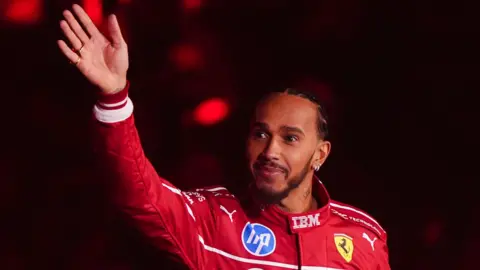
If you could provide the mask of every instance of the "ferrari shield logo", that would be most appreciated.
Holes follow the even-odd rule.
[[[334,239],[337,250],[343,258],[344,258],[346,262],[350,262],[352,259],[354,249],[353,240],[350,236],[343,234],[334,234]]]

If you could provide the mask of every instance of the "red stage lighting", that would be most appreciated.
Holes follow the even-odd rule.
[[[43,10],[43,0],[12,0],[8,5],[5,14],[6,19],[14,23],[27,24],[33,24],[39,21],[41,18]]]
[[[178,69],[182,71],[189,71],[196,70],[202,67],[203,63],[202,55],[198,48],[190,44],[181,44],[174,47],[172,51],[171,57],[175,64]]]
[[[202,125],[212,125],[217,123],[225,119],[229,113],[229,107],[228,103],[224,100],[220,98],[213,98],[204,101],[198,105],[193,114],[194,120],[198,123]]]
[[[196,9],[200,8],[202,4],[202,0],[183,0],[183,7],[188,10],[189,9]]]
[[[101,24],[103,19],[103,11],[102,0],[84,0],[83,3],[83,7],[92,20],[97,26]]]

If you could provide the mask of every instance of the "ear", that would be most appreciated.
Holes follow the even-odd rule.
[[[320,140],[317,145],[315,153],[314,161],[314,165],[316,165],[320,166],[325,163],[325,162],[327,158],[330,153],[331,149],[331,143],[328,141]]]

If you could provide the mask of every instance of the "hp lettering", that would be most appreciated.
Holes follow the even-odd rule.
[[[247,223],[244,228],[242,234],[242,242],[246,250],[251,254],[257,256],[265,256],[269,255],[274,252],[276,245],[276,240],[273,231],[269,228],[261,224],[257,223]]]

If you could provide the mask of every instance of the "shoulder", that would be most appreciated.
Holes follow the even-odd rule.
[[[360,209],[350,205],[336,201],[332,200],[330,203],[330,209],[333,214],[340,217],[345,220],[352,223],[363,227],[368,229],[377,235],[381,239],[385,241],[387,240],[387,233],[379,223],[372,217],[364,211]]]

